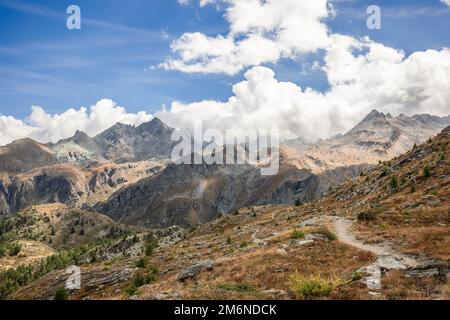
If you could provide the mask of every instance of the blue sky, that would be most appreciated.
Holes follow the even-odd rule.
[[[215,6],[200,7],[194,2],[186,6],[180,6],[176,0],[90,0],[64,1],[45,0],[30,1],[0,0],[0,110],[0,114],[23,118],[29,114],[31,105],[41,105],[50,113],[59,113],[70,107],[90,106],[103,98],[109,98],[126,107],[129,112],[144,110],[152,114],[164,104],[169,105],[175,100],[190,102],[207,99],[226,100],[231,94],[231,85],[243,79],[242,72],[234,76],[220,75],[185,74],[179,72],[149,68],[162,62],[171,54],[170,43],[184,33],[198,31],[213,36],[227,33],[228,24],[223,18],[223,12],[216,10]],[[374,40],[396,48],[403,49],[408,54],[420,50],[450,47],[450,9],[437,0],[356,1],[335,3],[337,17],[326,21],[332,32],[361,37],[367,35]],[[309,54],[293,61],[283,60],[275,65],[269,65],[276,73],[277,79],[291,81],[303,87],[309,86],[317,90],[326,90],[328,86],[325,74],[319,71],[302,72],[303,66],[316,59],[320,52],[316,55]],[[366,7],[371,4],[378,4],[382,9],[382,30],[371,31],[366,28]],[[79,5],[82,12],[82,29],[69,31],[66,27],[66,8],[71,4]]]

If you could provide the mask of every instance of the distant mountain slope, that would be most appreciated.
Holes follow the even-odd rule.
[[[45,145],[39,143],[31,139],[20,139],[6,146],[0,147],[0,172],[6,172],[11,174],[25,172],[34,168],[57,163],[57,160],[54,156],[52,150]]]
[[[160,159],[169,159],[172,146],[171,137],[173,130],[157,118],[154,118],[151,122],[144,123],[137,127],[119,123],[106,130],[95,137],[91,138],[84,133],[77,131],[74,137],[68,139],[62,140],[56,144],[52,144],[50,147],[55,153],[58,159],[64,161],[82,164],[91,161],[109,160],[118,163],[145,160],[153,158]]]
[[[438,133],[444,128],[450,124],[450,117],[438,117],[427,115],[418,115],[411,117],[401,115],[395,117],[374,110],[348,132],[342,135],[310,145],[292,145],[291,156],[293,163],[299,167],[318,173],[340,167],[363,164],[374,164],[397,156],[407,151],[415,144],[419,144]]]
[[[318,175],[291,165],[282,156],[279,172],[273,176],[262,176],[260,168],[250,165],[179,165],[171,164],[155,175],[137,182],[121,189],[105,201],[94,206],[92,210],[102,213],[118,221],[129,224],[143,225],[151,227],[168,227],[174,225],[185,227],[192,227],[212,220],[223,214],[230,214],[243,207],[264,204],[293,204],[297,201],[312,201],[329,190],[330,186],[338,184],[348,178],[359,174],[361,169],[355,166],[338,169]]]
[[[125,164],[117,164],[109,162],[105,162],[85,168],[81,168],[72,164],[56,164],[37,168],[24,173],[14,175],[0,174],[0,217],[13,214],[29,206],[50,203],[62,203],[74,207],[81,207],[86,204],[93,204],[107,199],[112,193],[129,184],[150,176],[162,169],[166,165],[164,161],[153,161],[149,160]]]
[[[157,118],[136,127],[119,123],[92,138],[78,130],[73,137],[45,145],[29,139],[18,140],[7,146],[0,148],[0,215],[10,215],[30,205],[60,202],[75,207],[93,207],[115,218],[132,223],[145,223],[149,225],[166,226],[177,224],[187,226],[208,221],[220,214],[226,214],[244,206],[262,204],[291,204],[298,200],[303,201],[314,200],[345,179],[358,175],[361,169],[396,156],[437,133],[450,119],[426,115],[392,117],[374,110],[350,131],[334,138],[309,145],[300,142],[280,147],[282,164],[279,173],[271,177],[261,177],[258,168],[251,166],[171,166],[165,169],[173,144],[170,137],[174,131]],[[157,176],[145,180],[157,172],[161,172]]]

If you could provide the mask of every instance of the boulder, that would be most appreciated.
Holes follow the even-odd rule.
[[[180,272],[176,279],[179,281],[184,281],[188,279],[193,278],[199,274],[204,271],[210,271],[212,270],[214,266],[214,262],[210,260],[206,260],[201,262],[200,262]]]

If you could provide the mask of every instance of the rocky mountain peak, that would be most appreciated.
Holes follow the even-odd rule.
[[[382,120],[386,119],[387,116],[383,113],[378,111],[375,109],[374,109],[360,122],[370,122],[375,120],[384,119]],[[389,115],[390,117],[390,114]]]
[[[77,130],[74,135],[72,139],[74,142],[78,144],[86,142],[92,139],[87,135],[88,134],[82,131],[78,130]]]
[[[140,133],[144,133],[142,132],[153,134],[159,134],[172,133],[170,132],[174,131],[158,118],[156,117],[151,120],[152,121],[146,122],[137,127],[137,131]]]

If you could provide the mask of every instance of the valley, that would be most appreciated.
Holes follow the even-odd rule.
[[[145,125],[139,130],[117,125],[101,136],[115,146],[101,149],[86,136],[78,132],[75,138],[46,146],[31,142],[35,149],[16,146],[31,141],[20,141],[0,149],[2,168],[0,191],[1,224],[0,261],[0,297],[11,299],[54,299],[62,289],[70,299],[449,299],[450,241],[450,144],[450,129],[448,119],[428,116],[394,117],[374,111],[349,132],[341,136],[311,144],[290,142],[280,147],[281,161],[279,174],[269,177],[261,176],[258,168],[250,165],[175,165],[166,160],[164,148],[148,157],[139,145],[143,141],[158,141],[158,147],[170,146],[170,140],[159,135],[172,131],[158,121]],[[80,265],[83,282],[80,290],[64,290],[65,268],[71,265]],[[25,165],[28,154],[20,156],[25,150],[39,154],[39,160]],[[375,266],[380,273],[380,287],[370,287]],[[3,161],[15,158],[15,164]]]

